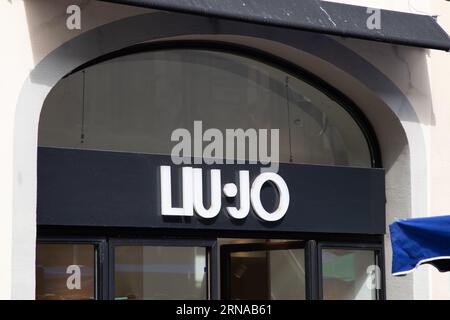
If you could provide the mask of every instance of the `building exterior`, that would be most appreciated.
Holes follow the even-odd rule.
[[[2,144],[0,238],[0,299],[162,299],[171,298],[194,299],[242,298],[271,299],[450,299],[450,277],[426,266],[400,279],[390,275],[391,252],[387,225],[396,219],[449,214],[450,208],[450,109],[446,78],[450,70],[450,55],[433,43],[404,43],[396,37],[383,42],[383,34],[376,40],[245,21],[220,16],[220,11],[206,17],[190,12],[183,13],[104,1],[1,0],[0,4],[0,32],[5,44],[1,54],[1,140]],[[381,9],[381,31],[384,14],[436,15],[439,25],[450,34],[450,4],[444,0],[416,1],[346,1],[332,2]],[[172,149],[186,132],[192,134],[193,150],[186,155],[204,157],[208,143],[220,136],[224,147],[216,149],[215,158],[237,160],[232,163],[177,163]],[[255,129],[254,140],[242,149],[250,154],[253,145],[259,144],[255,163],[237,163],[239,147],[227,150],[227,129]],[[260,171],[264,165],[261,141],[272,141],[274,129],[277,144],[270,145],[271,155],[278,154],[276,170]],[[334,17],[325,12],[330,24],[337,27]],[[366,13],[376,23],[376,11]],[[194,145],[200,138],[200,154]]]

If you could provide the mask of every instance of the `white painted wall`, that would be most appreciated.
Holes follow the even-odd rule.
[[[2,152],[0,159],[0,282],[0,299],[9,299],[12,295],[12,276],[14,265],[15,253],[12,249],[13,229],[13,179],[19,177],[13,177],[14,166],[13,157],[14,125],[15,107],[23,82],[27,77],[33,66],[31,45],[28,33],[28,26],[23,3],[19,1],[12,2],[0,1],[0,36],[4,43],[7,43],[0,52],[1,69],[3,75],[0,79],[1,104],[0,113],[0,144]],[[29,247],[29,241],[23,241],[28,245],[31,256],[25,265],[33,262],[33,247]],[[30,231],[29,239],[34,239],[34,231]],[[17,238],[19,246],[21,241]],[[34,280],[31,279],[31,286]]]

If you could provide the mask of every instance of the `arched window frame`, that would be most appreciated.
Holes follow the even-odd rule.
[[[324,94],[339,105],[350,115],[361,131],[366,141],[370,153],[371,165],[372,168],[383,168],[382,159],[379,144],[375,132],[367,118],[357,105],[353,101],[331,85],[317,76],[303,68],[287,60],[261,50],[251,48],[247,46],[217,41],[185,40],[177,40],[175,41],[163,41],[138,44],[115,51],[99,57],[79,66],[63,77],[63,79],[73,74],[95,65],[117,58],[139,53],[168,50],[192,49],[212,51],[231,54],[254,60],[284,72],[310,85]]]

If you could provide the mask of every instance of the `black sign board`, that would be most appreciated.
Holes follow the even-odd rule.
[[[292,164],[280,164],[278,175],[282,177],[288,186],[290,198],[289,206],[285,214],[280,220],[272,222],[261,220],[251,207],[246,219],[233,219],[226,211],[225,206],[239,206],[239,201],[222,195],[222,208],[219,214],[211,219],[205,219],[198,216],[162,216],[161,211],[161,195],[160,166],[171,166],[172,201],[174,207],[181,206],[181,187],[182,167],[172,165],[171,156],[47,148],[40,147],[38,157],[38,225],[55,226],[89,226],[141,228],[194,229],[249,231],[306,232],[335,233],[385,234],[385,203],[384,170],[379,169],[356,168]],[[222,186],[228,183],[239,183],[238,174],[240,170],[249,170],[250,182],[260,174],[260,165],[235,165],[195,165],[191,167],[202,167],[204,172],[204,191],[205,196],[209,193],[207,172],[211,169],[220,169]],[[265,184],[260,193],[261,201],[268,212],[277,205],[277,189]],[[209,205],[206,198],[205,207]]]

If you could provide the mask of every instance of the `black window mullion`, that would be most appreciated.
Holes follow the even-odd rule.
[[[217,244],[217,240],[214,240],[210,247],[209,248],[210,253],[209,256],[208,273],[209,280],[208,282],[209,290],[209,294],[210,300],[217,300],[219,299],[218,292],[218,283],[219,279],[218,272],[218,261]]]
[[[108,284],[109,286],[108,277],[108,249],[106,240],[102,240],[97,247],[98,252],[97,254],[97,258],[99,262],[99,266],[95,269],[98,274],[97,280],[98,300],[108,300]]]
[[[311,240],[306,243],[305,257],[306,289],[306,300],[319,300],[319,286],[318,265],[318,261],[317,244],[315,240]]]

